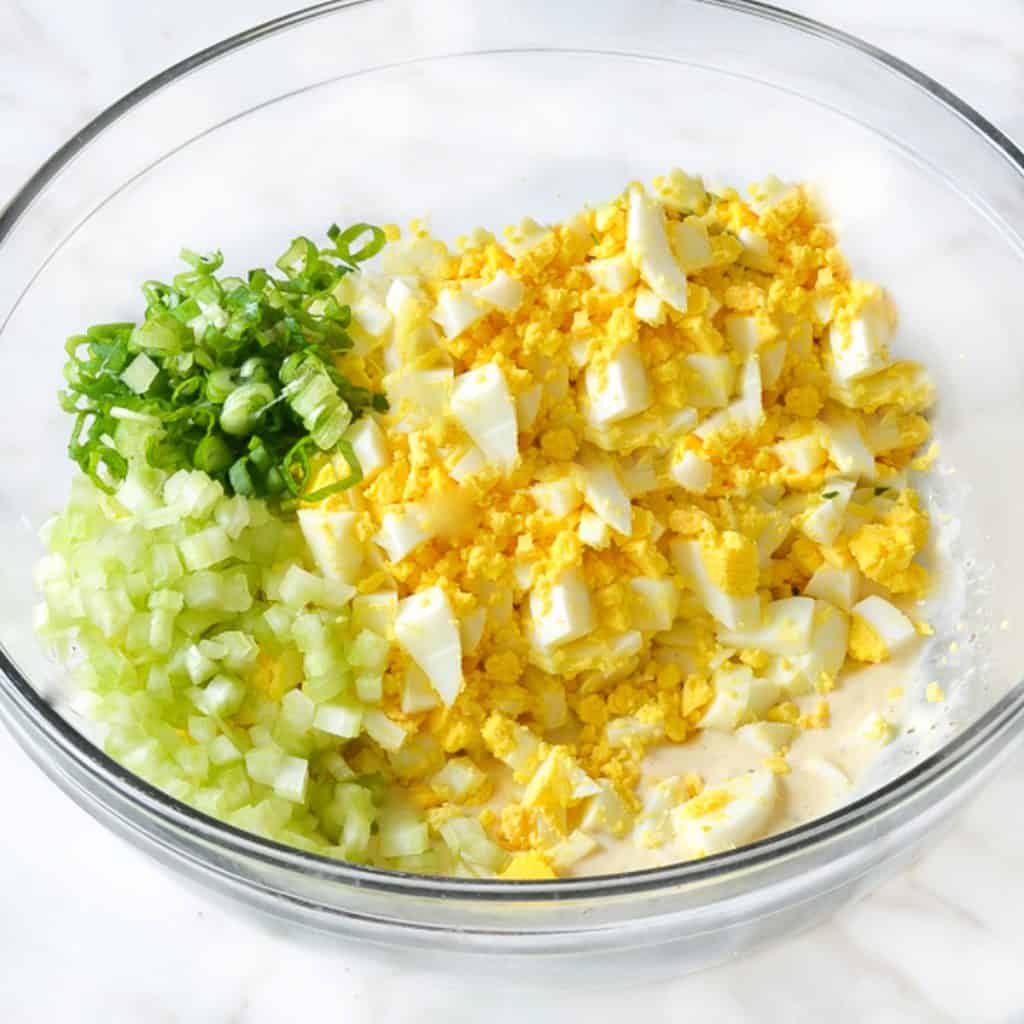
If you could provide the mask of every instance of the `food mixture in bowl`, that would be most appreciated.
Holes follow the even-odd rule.
[[[552,226],[525,220],[499,237],[479,230],[450,249],[423,226],[331,228],[326,249],[298,238],[270,272],[220,276],[221,257],[183,253],[191,268],[167,284],[148,281],[142,322],[100,325],[69,341],[64,406],[77,417],[69,452],[80,467],[66,510],[45,526],[38,630],[74,674],[107,752],[133,771],[198,809],[269,838],[326,855],[405,871],[524,880],[628,870],[718,853],[833,808],[894,730],[900,677],[928,625],[911,611],[931,583],[920,558],[930,524],[910,471],[927,471],[931,385],[923,367],[889,354],[896,312],[881,287],[855,280],[806,189],[770,178],[743,195],[677,171]]]

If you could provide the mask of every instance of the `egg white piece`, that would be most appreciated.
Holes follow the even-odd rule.
[[[770,771],[760,770],[735,777],[720,785],[705,789],[698,797],[684,803],[672,812],[672,823],[677,837],[689,856],[697,857],[715,854],[752,841],[767,827],[777,801],[777,783],[774,775]],[[707,806],[709,798],[720,794],[724,803],[704,812],[700,809]]]
[[[393,322],[393,315],[386,305],[370,294],[363,294],[351,304],[352,317],[365,332],[372,337],[379,338],[387,333]]]
[[[470,294],[460,290],[446,289],[440,293],[435,307],[431,314],[431,319],[440,326],[446,340],[452,340],[456,338],[485,315],[487,311],[484,305]]]
[[[525,431],[531,429],[535,422],[539,413],[544,390],[541,385],[533,385],[515,397],[518,429]]]
[[[686,788],[683,779],[678,776],[671,776],[660,781],[651,786],[644,795],[641,809],[635,820],[632,836],[635,845],[642,848],[658,848],[672,837],[672,825],[671,816],[673,809],[686,799]]]
[[[786,723],[763,721],[740,726],[736,731],[737,737],[758,752],[770,755],[774,754],[791,743],[796,734],[796,727]]]
[[[648,288],[640,287],[637,291],[634,303],[634,312],[638,320],[653,326],[657,326],[665,322],[665,306],[661,298]]]
[[[909,618],[888,600],[876,595],[872,595],[853,605],[852,614],[861,618],[881,640],[889,654],[894,654],[911,644],[916,639],[917,633]]]
[[[620,534],[629,537],[632,533],[632,505],[615,471],[606,459],[597,455],[591,454],[583,459],[580,466],[585,501],[594,512]]]
[[[634,184],[629,191],[629,207],[627,225],[627,252],[649,288],[665,302],[681,313],[687,311],[687,283],[685,274],[673,255],[667,234],[664,211],[661,205],[649,198],[642,185]]]
[[[583,497],[572,476],[568,475],[556,480],[535,484],[530,488],[530,492],[539,508],[558,518],[565,518],[582,504]]]
[[[302,508],[297,511],[298,522],[314,562],[322,574],[327,578],[352,583],[356,580],[364,559],[364,549],[355,532],[356,514],[350,510],[343,509],[326,511],[316,508]]]
[[[744,227],[736,234],[743,247],[739,261],[749,267],[767,273],[775,269],[777,264],[769,242],[750,228]]]
[[[385,308],[396,320],[407,320],[418,316],[420,309],[422,297],[422,292],[407,280],[402,278],[395,278],[389,287],[385,299]]]
[[[691,493],[702,494],[706,493],[712,481],[713,473],[712,464],[692,451],[685,451],[682,456],[672,463],[669,471],[672,478],[682,487]]]
[[[514,312],[519,308],[525,296],[525,288],[521,281],[513,277],[503,270],[499,270],[491,280],[475,289],[473,294],[476,299],[505,312]]]
[[[697,217],[682,222],[676,221],[671,222],[669,229],[670,244],[676,259],[685,273],[698,271],[714,263],[714,254],[705,225]]]
[[[723,407],[727,405],[732,394],[736,377],[735,367],[727,356],[694,354],[684,357],[690,374],[687,398],[688,403],[698,409]]]
[[[797,194],[798,190],[796,185],[781,180],[775,175],[769,175],[750,189],[752,197],[751,205],[759,213],[766,212],[787,199]]]
[[[632,815],[610,781],[606,779],[599,779],[596,784],[599,790],[587,802],[579,827],[586,833],[603,833],[617,838],[622,836],[632,826]]]
[[[579,570],[568,570],[553,584],[543,590],[535,589],[530,592],[529,609],[532,622],[532,634],[535,645],[543,649],[549,649],[567,644],[589,633],[594,629],[595,621],[590,594]]]
[[[708,574],[701,555],[699,542],[690,540],[677,540],[671,544],[672,556],[677,566],[694,590],[698,598],[709,613],[728,629],[745,629],[755,627],[761,620],[761,604],[756,594],[742,597],[727,594],[715,585]]]
[[[388,511],[383,516],[380,529],[373,539],[385,552],[392,563],[398,563],[425,541],[431,539],[432,534],[423,527],[423,511],[416,504],[408,504],[400,511]]]
[[[838,568],[824,564],[814,572],[804,589],[804,593],[808,596],[826,601],[846,612],[850,611],[857,598],[860,582],[860,574],[855,567]]]
[[[513,467],[518,455],[518,431],[515,406],[502,370],[495,363],[489,363],[461,375],[455,380],[450,405],[451,413],[488,459],[507,472]]]
[[[816,600],[812,630],[807,650],[803,654],[776,656],[765,675],[777,684],[790,696],[800,696],[811,692],[826,677],[835,680],[845,660],[847,653],[850,621],[848,615],[824,601]]]
[[[860,477],[873,478],[875,473],[874,455],[868,447],[857,424],[850,416],[837,413],[831,413],[825,417],[824,438],[825,446],[833,463],[841,473]]]
[[[632,620],[632,624],[635,629],[646,631],[664,631],[670,629],[678,612],[681,596],[672,580],[638,577],[631,580],[629,584],[634,598]]]
[[[847,508],[856,485],[854,481],[838,479],[831,479],[824,484],[819,495],[819,503],[804,513],[798,524],[799,529],[809,538],[822,545],[831,545],[842,531]]]
[[[356,595],[352,601],[352,625],[357,630],[367,629],[386,638],[391,637],[398,608],[398,596],[396,591],[380,591],[373,593]]]
[[[461,638],[458,625],[447,596],[439,586],[432,586],[400,601],[394,627],[396,640],[422,670],[445,705],[451,707],[463,686]]]
[[[849,325],[848,330],[842,331],[836,323],[829,328],[828,342],[833,362],[833,372],[839,382],[846,384],[880,371],[889,365],[887,346],[893,332],[892,317],[885,298],[879,297],[867,302]]]
[[[586,545],[595,549],[602,549],[608,546],[611,537],[609,525],[601,517],[590,511],[584,511],[581,515],[577,533],[580,539]]]
[[[728,630],[718,633],[722,642],[732,647],[760,649],[769,653],[786,655],[803,653],[809,648],[814,612],[814,600],[807,597],[792,597],[770,602],[765,607],[760,623],[755,627],[738,630]]]
[[[431,710],[439,705],[439,698],[424,671],[416,663],[409,663],[404,674],[401,704],[401,709],[404,714],[416,714]]]
[[[430,420],[445,414],[451,396],[454,382],[454,373],[449,367],[425,371],[403,370],[388,375],[384,381],[384,386],[394,409],[401,410],[405,403],[410,407],[413,418],[417,420]]]
[[[761,363],[762,383],[765,388],[774,388],[778,383],[786,364],[788,352],[788,343],[785,339],[765,346],[761,352]]]
[[[359,463],[364,480],[370,480],[389,460],[389,450],[386,438],[375,418],[367,413],[346,430],[345,439],[350,443]]]
[[[711,679],[716,694],[701,719],[701,727],[721,731],[733,731],[750,718],[760,716],[778,700],[779,687],[771,680],[755,676],[750,667],[733,665],[717,668]]]
[[[798,476],[808,476],[821,467],[827,460],[827,453],[820,444],[816,435],[812,433],[796,438],[777,442],[773,448],[784,467]]]
[[[506,229],[502,243],[507,252],[514,258],[524,255],[547,240],[552,230],[531,218],[527,217],[522,219],[518,225]]]
[[[612,294],[620,294],[633,285],[637,280],[639,275],[636,268],[626,254],[620,254],[606,259],[597,259],[591,260],[584,264],[584,268],[597,286]]]
[[[740,396],[727,406],[707,417],[694,431],[697,436],[704,440],[723,433],[750,433],[758,427],[764,418],[759,356],[755,353],[748,357],[742,370],[740,382]]]
[[[483,452],[477,447],[473,445],[456,461],[449,471],[449,475],[457,483],[461,484],[486,468],[489,463]]]
[[[634,347],[628,345],[623,347],[602,366],[588,365],[585,374],[584,381],[588,404],[588,418],[596,425],[603,426],[642,412],[651,404],[651,394],[647,374],[642,360]]]
[[[761,339],[756,319],[753,315],[733,314],[725,317],[724,325],[726,338],[733,348],[745,357],[758,351]]]
[[[460,634],[463,653],[467,655],[472,655],[479,645],[482,638],[487,619],[487,610],[483,608],[477,608],[460,619]]]

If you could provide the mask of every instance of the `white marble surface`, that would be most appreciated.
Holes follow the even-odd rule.
[[[696,977],[639,988],[622,983],[599,992],[567,988],[526,998],[496,998],[496,984],[433,977],[408,957],[384,963],[276,931],[192,890],[100,828],[45,781],[4,735],[0,735],[0,762],[5,823],[0,849],[0,1022],[18,1022],[274,1022],[323,1015],[352,1024],[476,1020],[515,1021],[644,1019],[738,1021],[1024,1021],[1024,817],[1024,758],[1018,757],[963,816],[949,836],[907,874],[811,933]],[[0,201],[75,129],[139,80],[215,40],[290,8],[279,0],[217,5],[193,0],[153,5],[124,0],[0,0]],[[1024,5],[1018,0],[976,0],[968,5],[898,0],[810,0],[792,6],[880,45],[937,77],[1016,138],[1024,141]]]

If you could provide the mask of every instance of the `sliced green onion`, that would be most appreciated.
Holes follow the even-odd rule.
[[[254,382],[239,386],[226,397],[220,416],[220,424],[225,433],[240,436],[251,434],[255,428],[264,409],[274,401],[275,393],[268,384]]]
[[[124,479],[130,460],[144,458],[150,466],[169,471],[196,466],[233,492],[294,502],[296,469],[305,487],[304,465],[295,446],[308,439],[314,448],[333,456],[348,425],[367,409],[386,410],[386,397],[353,384],[334,362],[353,345],[346,331],[352,312],[333,294],[340,279],[379,251],[386,240],[381,229],[360,223],[343,231],[331,226],[333,248],[319,249],[309,238],[297,238],[277,262],[284,278],[257,268],[244,279],[217,275],[224,261],[221,253],[202,255],[185,248],[181,255],[189,267],[169,284],[150,280],[142,286],[147,305],[143,322],[98,324],[68,340],[61,406],[75,417],[68,453],[97,485],[111,492]],[[127,421],[144,428],[133,432],[116,429]],[[249,444],[259,431],[259,446]]]
[[[364,223],[354,224],[344,231],[339,231],[335,224],[328,231],[328,236],[334,242],[335,248],[341,258],[351,264],[362,262],[371,258],[381,251],[386,241],[386,237],[382,229],[376,226]],[[368,232],[371,237],[358,250],[352,252],[351,245]]]

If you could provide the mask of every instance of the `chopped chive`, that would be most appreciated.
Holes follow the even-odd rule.
[[[827,499],[832,499],[838,496],[838,491],[831,491],[822,493],[822,498]]]

